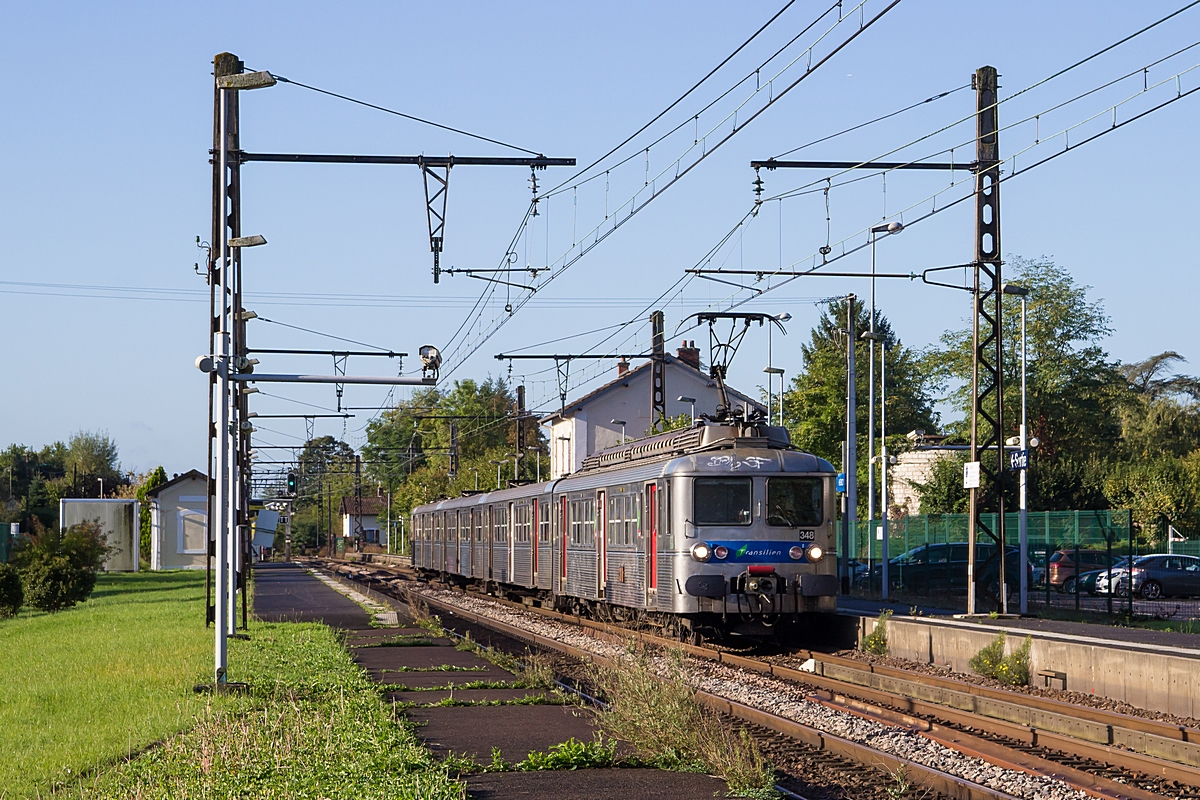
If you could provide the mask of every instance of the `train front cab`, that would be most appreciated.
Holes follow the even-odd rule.
[[[672,478],[672,491],[676,502],[672,510],[679,546],[673,554],[673,612],[697,622],[751,635],[764,635],[779,617],[836,612],[835,505],[832,466],[810,455],[784,451],[780,465],[775,458],[703,457],[702,466],[719,465],[727,469],[687,469]]]

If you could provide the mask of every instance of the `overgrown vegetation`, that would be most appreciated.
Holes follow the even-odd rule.
[[[20,578],[17,569],[10,564],[0,563],[0,619],[14,617],[24,603],[24,594]]]
[[[883,610],[880,614],[872,632],[864,637],[860,645],[862,651],[869,654],[879,656],[886,656],[888,651],[887,624],[893,612],[889,610]]]
[[[351,659],[332,630],[320,624],[262,623],[253,626],[251,640],[231,643],[230,674],[251,684],[250,695],[209,699],[195,727],[126,762],[111,767],[73,787],[71,794],[82,798],[272,798],[279,797],[376,798],[392,797],[461,798],[464,789],[419,743],[410,724],[380,697],[377,686]]]
[[[708,772],[725,780],[733,792],[744,795],[766,793],[773,796],[774,770],[745,730],[736,732],[715,713],[700,705],[687,681],[684,654],[678,649],[656,656],[646,649],[630,646],[619,668],[594,668],[591,679],[608,705],[596,712],[599,726],[610,737],[629,744],[639,759],[659,768]]]
[[[83,522],[62,530],[46,528],[34,517],[34,534],[23,542],[13,553],[12,562],[18,569],[23,587],[25,602],[34,608],[50,612],[69,608],[86,599],[95,587],[97,575],[109,551],[101,526],[96,522]]]
[[[1021,646],[1010,655],[1005,656],[1006,642],[1006,633],[1002,632],[970,660],[969,665],[977,674],[994,679],[1003,684],[1014,686],[1028,685],[1032,640],[1030,636],[1026,636]]]

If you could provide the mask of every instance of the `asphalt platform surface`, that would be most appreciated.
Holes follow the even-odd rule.
[[[527,696],[546,697],[546,691],[522,687],[515,675],[470,652],[456,650],[449,640],[433,637],[398,608],[400,628],[371,628],[369,615],[358,605],[293,564],[259,564],[255,566],[255,614],[268,621],[318,621],[343,630],[352,656],[375,680],[404,690],[387,691],[384,696],[404,705],[420,739],[436,755],[472,756],[478,763],[490,764],[494,747],[505,761],[520,762],[532,751],[545,751],[570,739],[591,741],[597,730],[591,711],[550,697],[551,703],[529,704]],[[536,772],[489,773],[466,776],[469,797],[490,800],[569,797],[573,800],[610,800],[614,797],[654,800],[708,800],[728,794],[727,784],[710,776],[646,769],[586,769]],[[448,698],[489,705],[431,706]],[[482,688],[461,688],[482,681]]]
[[[285,563],[259,563],[254,566],[254,609],[256,616],[265,621],[323,622],[332,627],[350,630],[370,629],[370,618],[366,611],[350,599],[329,588],[297,565]]]

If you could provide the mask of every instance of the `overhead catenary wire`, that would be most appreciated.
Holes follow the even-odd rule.
[[[766,87],[761,86],[713,127],[710,131],[662,170],[647,187],[650,195],[639,204],[637,199],[642,189],[616,209],[622,216],[611,216],[583,237],[594,236],[590,244],[580,243],[555,261],[548,275],[535,286],[528,287],[525,294],[506,306],[506,314],[494,320],[487,331],[482,331],[470,341],[457,341],[446,358],[448,365],[443,371],[443,378],[448,377],[527,303],[534,293],[543,289],[613,233],[690,172],[827,62],[896,6],[901,0],[893,0],[873,17],[860,20],[858,28],[833,45],[829,52],[812,61],[814,49],[847,20],[852,19],[853,11],[862,9],[869,0],[862,0],[848,15],[835,22],[798,56],[781,69],[765,86],[773,87],[773,82],[808,54],[809,64],[803,73],[777,93],[770,89],[770,98],[739,124],[737,113]],[[709,147],[706,139],[732,120],[732,128]],[[684,168],[682,159],[698,147],[701,152]],[[478,320],[478,316],[465,321],[451,341],[455,340],[464,329]],[[676,173],[660,187],[657,182],[673,169]],[[481,293],[481,302],[490,292]],[[460,355],[464,347],[470,352]],[[607,226],[602,235],[599,228]]]
[[[512,144],[402,112],[372,103],[289,79],[280,75],[271,73],[277,81],[329,96],[372,109],[451,132],[536,156],[541,156],[541,153]]]
[[[1022,174],[1121,127],[1177,101],[1199,90],[1199,87],[1186,91],[1179,87],[1175,96],[1126,120],[1117,123],[1114,115],[1114,123],[1103,130],[1073,144],[1064,143],[1063,148],[1034,163],[1017,169],[1016,158],[1034,148],[1045,144],[1065,135],[1070,131],[1098,118],[1105,116],[1134,98],[1147,93],[1161,86],[1174,82],[1179,86],[1178,81],[1180,77],[1200,67],[1196,65],[1153,84],[1147,83],[1142,89],[1118,103],[1108,107],[1047,137],[1042,137],[1030,145],[1005,158],[1004,161],[1011,162],[1013,168],[1001,180],[1007,180]],[[764,289],[752,286],[740,286],[739,291],[728,296],[718,304],[711,304],[710,307],[733,309],[752,301],[761,299],[762,295],[779,288],[801,276],[793,275],[778,275],[785,279],[777,284]],[[1138,74],[1142,74],[1150,68],[1200,45],[1200,41],[1179,49],[1168,55],[1151,62],[1143,67],[1132,71],[1053,106],[1049,110],[1059,109],[1073,102]],[[907,223],[910,226],[939,212],[947,209],[973,196],[972,192]],[[859,250],[864,244],[846,251],[846,242],[861,235],[861,231],[837,243],[844,251],[828,261],[834,261]],[[735,232],[740,231],[746,218],[742,217],[718,243],[718,247],[722,246],[730,240]],[[915,207],[930,201],[930,196],[907,207],[893,216],[899,216]],[[757,295],[735,302],[735,298],[743,291],[755,291]],[[578,380],[572,386],[586,384],[593,376],[581,375],[577,372]],[[967,180],[973,180],[973,176],[953,183],[933,196],[942,193]],[[1049,111],[1044,111],[1037,115],[1031,115],[1009,127],[1025,123]],[[776,270],[763,269],[759,277],[771,277]],[[801,261],[792,263],[787,269],[793,269],[811,257],[807,257]],[[809,272],[816,273],[825,263],[813,267]],[[1110,50],[1112,45],[1104,49]],[[1042,80],[1037,85],[1046,82]]]

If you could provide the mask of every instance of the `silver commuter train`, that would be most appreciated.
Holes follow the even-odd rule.
[[[717,422],[701,419],[688,429],[671,431],[601,451],[585,460],[581,471],[556,480],[467,495],[420,506],[412,511],[413,565],[451,583],[474,583],[495,594],[529,598],[525,601],[586,614],[604,606],[609,616],[646,618],[686,638],[732,635],[763,638],[784,632],[816,614],[835,612],[838,583],[834,553],[836,516],[835,471],[830,462],[792,448],[787,430],[751,417]]]

